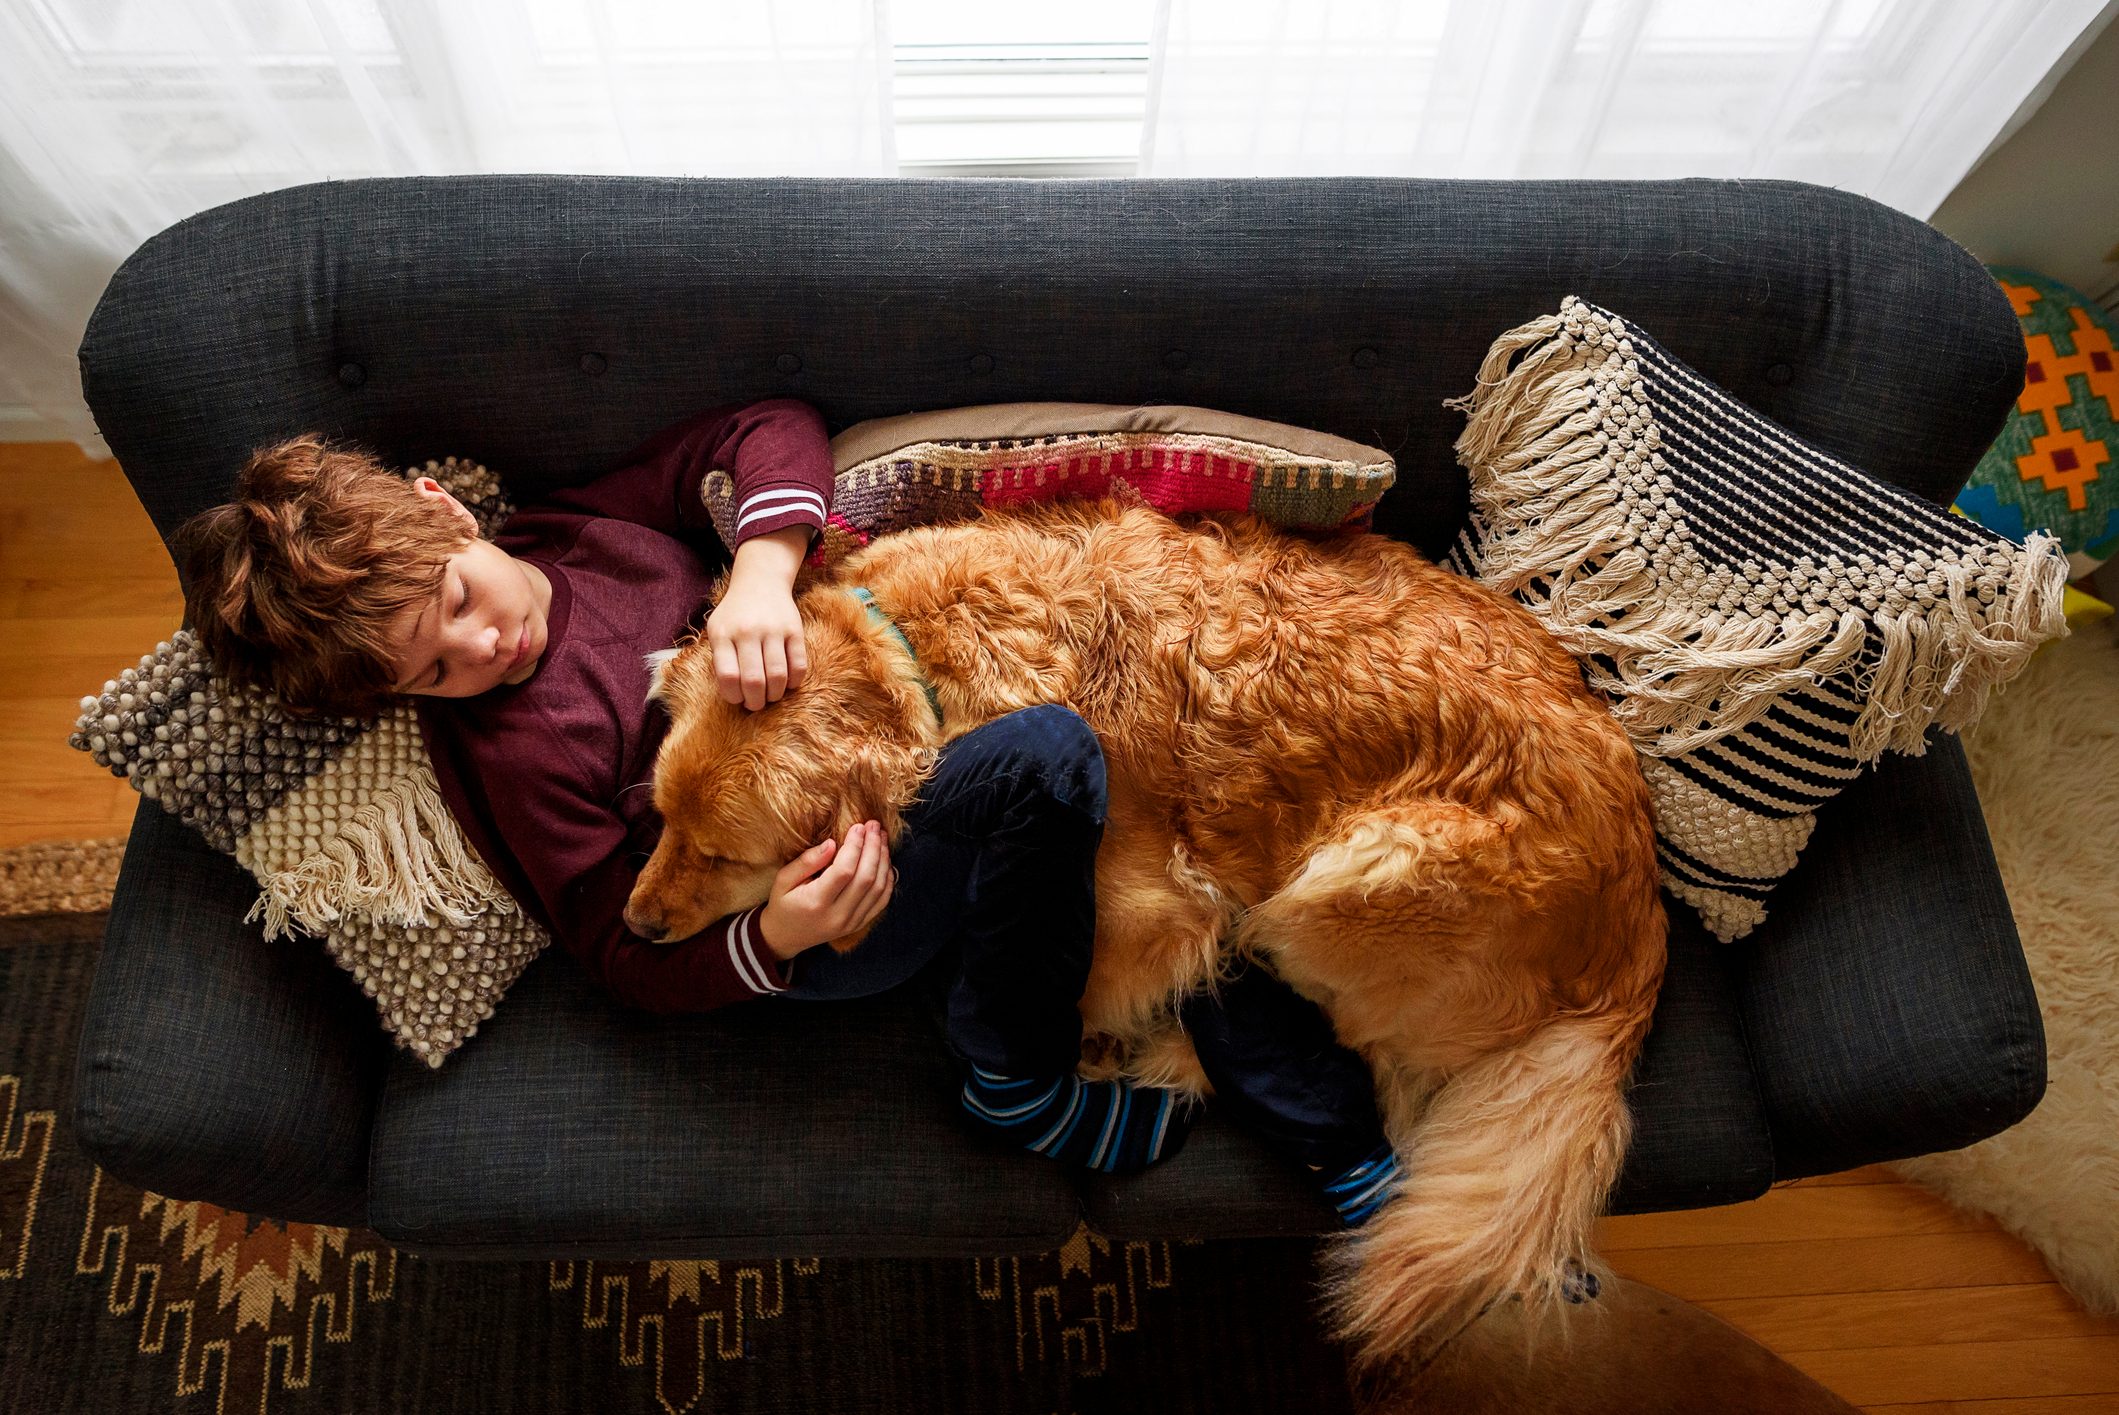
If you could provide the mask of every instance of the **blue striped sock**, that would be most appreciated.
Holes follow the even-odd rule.
[[[962,1105],[973,1122],[986,1132],[1062,1162],[1113,1173],[1135,1172],[1179,1150],[1192,1122],[1191,1107],[1168,1089],[1135,1086],[1119,1081],[1089,1081],[1072,1074],[1055,1079],[1021,1079],[974,1067],[962,1090]]]
[[[1396,1156],[1386,1141],[1365,1157],[1338,1174],[1325,1179],[1322,1190],[1347,1228],[1359,1227],[1381,1207],[1395,1187],[1400,1177]]]

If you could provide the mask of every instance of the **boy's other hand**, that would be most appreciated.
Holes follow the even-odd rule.
[[[718,688],[725,701],[756,711],[801,684],[808,668],[802,622],[792,595],[792,585],[808,543],[809,529],[797,525],[747,540],[735,554],[726,591],[706,622],[705,635],[713,654]]]
[[[793,859],[777,873],[758,923],[768,950],[784,961],[809,948],[865,929],[881,914],[891,898],[897,878],[879,822],[870,821],[851,827],[843,843],[828,839]]]
[[[725,701],[756,711],[800,684],[808,668],[801,620],[789,593],[769,585],[734,580],[706,623],[706,636],[712,648],[719,691]]]

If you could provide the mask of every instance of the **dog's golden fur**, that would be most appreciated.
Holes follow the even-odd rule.
[[[1064,703],[1093,727],[1106,755],[1110,807],[1097,867],[1097,943],[1083,1011],[1087,1031],[1128,1074],[1157,1083],[1204,1086],[1172,1004],[1235,955],[1261,959],[1329,1014],[1341,1039],[1368,1059],[1407,1180],[1341,1251],[1333,1313],[1366,1362],[1410,1355],[1505,1294],[1554,1300],[1568,1260],[1594,1265],[1586,1243],[1630,1137],[1621,1088],[1646,1031],[1663,968],[1665,934],[1647,792],[1628,741],[1568,656],[1527,612],[1380,535],[1304,541],[1242,514],[1172,520],[1142,507],[1058,502],[880,539],[799,595],[811,668],[802,687],[755,715],[720,700],[705,647],[686,644],[655,671],[673,722],[657,765],[655,798],[667,826],[627,912],[678,939],[763,897],[776,867],[826,834],[879,818],[894,840],[941,743],[1026,705]],[[865,584],[914,647],[918,666],[844,587]],[[917,674],[938,693],[946,729],[937,727]]]

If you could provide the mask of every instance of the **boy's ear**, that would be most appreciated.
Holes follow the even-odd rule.
[[[476,540],[480,534],[476,517],[457,498],[432,477],[422,476],[414,479],[413,486],[424,497],[437,501],[464,528],[468,538]]]

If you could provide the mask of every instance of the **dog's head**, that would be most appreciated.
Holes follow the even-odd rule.
[[[803,683],[755,713],[720,698],[710,645],[697,637],[650,657],[650,699],[663,703],[671,721],[652,774],[654,802],[664,822],[660,842],[636,883],[624,914],[629,928],[650,940],[672,942],[691,936],[716,919],[766,901],[777,870],[809,847],[873,818],[893,843],[901,833],[902,815],[933,763],[938,731],[907,655],[850,594],[832,584],[818,584],[799,597],[808,667]]]

